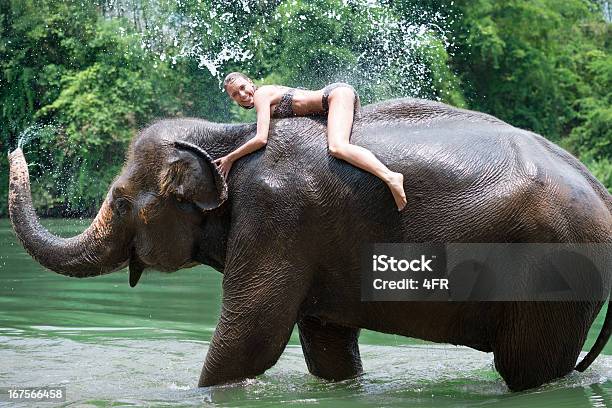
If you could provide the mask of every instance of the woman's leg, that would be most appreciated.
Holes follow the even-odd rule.
[[[386,183],[390,189],[399,211],[403,209],[407,203],[403,185],[403,175],[390,170],[382,163],[368,150],[362,147],[350,144],[349,140],[353,122],[355,96],[351,88],[340,87],[333,90],[329,95],[328,134],[328,147],[331,155],[335,157],[346,161],[355,166],[374,174]]]

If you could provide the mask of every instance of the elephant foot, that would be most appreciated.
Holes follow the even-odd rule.
[[[359,329],[346,327],[331,323],[323,324],[317,317],[306,317],[298,322],[300,340],[308,368],[311,374],[330,381],[340,381],[358,376],[362,373],[362,367],[358,344]]]
[[[582,303],[571,304],[560,302],[515,302],[503,305],[506,317],[495,335],[496,340],[493,345],[495,367],[511,391],[519,391],[534,388],[567,375],[572,372],[586,337],[589,326],[583,323],[593,314],[588,304]],[[561,333],[559,328],[564,328]]]

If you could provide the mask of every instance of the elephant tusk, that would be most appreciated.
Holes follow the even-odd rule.
[[[129,284],[132,288],[136,286],[146,266],[136,255],[133,248],[130,258],[129,265]]]

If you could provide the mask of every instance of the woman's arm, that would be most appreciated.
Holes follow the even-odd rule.
[[[254,98],[254,104],[257,111],[257,132],[255,137],[249,140],[237,149],[225,156],[214,161],[218,165],[224,177],[227,177],[233,163],[240,158],[265,146],[267,143],[270,119],[270,108],[274,95],[274,89],[261,89],[256,94]]]
[[[265,146],[267,143],[270,119],[270,99],[265,96],[259,97],[259,93],[255,98],[255,107],[257,111],[257,132],[255,137],[249,140],[244,144],[226,156],[233,162],[244,156],[257,150]]]

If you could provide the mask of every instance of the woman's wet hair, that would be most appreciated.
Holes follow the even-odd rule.
[[[250,82],[252,82],[252,81],[249,77],[244,74],[240,72],[230,72],[225,78],[223,84],[225,90],[227,91],[227,86],[238,78],[242,78]]]

